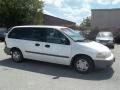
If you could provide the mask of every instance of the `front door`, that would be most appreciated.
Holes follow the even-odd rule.
[[[47,29],[46,30],[46,42],[44,44],[43,49],[43,53],[45,53],[44,57],[46,61],[47,60],[49,62],[63,64],[67,65],[68,64],[69,64],[71,52],[71,48],[70,41],[66,38],[67,37],[60,32],[60,31],[50,28],[49,28]]]

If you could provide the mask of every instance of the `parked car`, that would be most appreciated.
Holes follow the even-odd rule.
[[[88,41],[81,39],[81,36],[73,30],[69,28],[65,27],[55,26],[16,26],[11,29],[6,36],[5,41],[6,46],[4,50],[9,55],[11,55],[13,61],[19,63],[17,62],[21,62],[25,59],[30,59],[47,62],[61,64],[71,66],[73,66],[77,72],[78,71],[80,73],[86,73],[90,72],[96,68],[106,68],[111,66],[115,60],[114,56],[110,50],[110,49],[103,45],[99,43],[92,41]]]
[[[114,48],[114,38],[112,32],[99,32],[96,37],[96,41],[109,47]]]
[[[114,33],[114,42],[118,44],[120,44],[120,33],[119,29],[115,31],[114,31],[113,35]]]
[[[0,41],[4,41],[7,30],[6,28],[0,28]]]

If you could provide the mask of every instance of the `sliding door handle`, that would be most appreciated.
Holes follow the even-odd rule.
[[[37,46],[37,47],[41,45],[37,43],[34,45]]]
[[[45,45],[46,48],[50,48],[50,45]]]

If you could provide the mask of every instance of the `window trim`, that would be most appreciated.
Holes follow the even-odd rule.
[[[20,40],[33,41],[40,42],[49,43],[51,42],[47,42],[47,40],[43,41],[33,40],[23,39],[11,38],[9,36],[11,32],[15,29],[20,29],[29,28],[33,29],[31,28],[36,28],[41,29],[41,27],[14,27],[16,28],[13,27],[8,33],[7,38]],[[71,45],[71,43],[69,39],[66,35],[67,34],[65,34],[62,32],[54,28],[50,28],[42,27],[43,28],[49,30],[47,29],[52,29],[58,31],[60,33],[68,40],[69,44],[62,44],[62,43],[59,45]],[[60,44],[58,43],[51,43],[53,44]],[[47,35],[46,34],[46,36],[47,36]]]
[[[36,29],[36,28],[39,29],[39,27],[14,27],[16,28],[12,28],[9,32],[7,36],[7,38],[15,39],[20,40],[32,41],[41,42],[46,42],[44,41],[37,40],[29,39],[24,39],[20,38],[22,39],[17,38],[13,38],[9,37],[10,33],[13,31],[15,30],[13,29],[27,29],[25,28],[29,29],[33,29],[31,28]],[[34,38],[34,35],[31,37]]]
[[[24,27],[26,28],[22,27],[23,28],[16,27],[18,28],[14,28],[9,32],[7,37],[12,39],[23,40],[34,41],[29,38],[30,39],[25,38],[27,39],[20,37],[19,38],[13,37],[9,37],[9,36],[12,32],[13,31],[15,30],[16,32],[16,29],[22,30],[30,27]]]

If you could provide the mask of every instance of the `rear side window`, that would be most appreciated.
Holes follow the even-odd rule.
[[[9,33],[8,38],[18,39],[25,40],[38,41],[45,42],[46,40],[46,29],[44,28],[16,28],[14,29]]]
[[[18,39],[29,40],[32,38],[32,32],[33,31],[29,30],[29,28],[16,28],[14,29],[9,33],[8,38]]]

